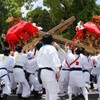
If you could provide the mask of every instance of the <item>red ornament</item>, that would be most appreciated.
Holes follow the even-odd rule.
[[[79,62],[77,60],[76,65],[79,65]]]

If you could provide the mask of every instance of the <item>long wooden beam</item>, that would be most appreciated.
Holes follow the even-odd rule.
[[[53,35],[54,40],[58,43],[64,45],[66,44],[64,43],[69,43],[79,47],[81,47],[85,48],[86,52],[93,54],[96,52],[100,53],[100,49],[96,49],[92,47],[85,45],[81,43],[77,43],[71,40],[66,39],[59,36],[59,38],[57,35]]]
[[[73,25],[74,20],[75,22],[75,17],[73,16],[68,19],[64,21],[63,21],[58,25],[46,32],[53,35],[56,35],[62,32],[68,28],[72,23]]]
[[[71,40],[69,40],[57,35],[53,35],[54,41],[58,43],[59,44],[65,45],[65,43],[69,43],[79,47],[81,47],[85,48],[86,52],[93,54],[95,52],[99,52],[100,54],[100,50],[98,50],[89,46],[87,46],[81,43],[77,43]],[[40,37],[39,38],[35,38],[32,42],[26,45],[26,47],[24,47],[24,49],[27,48],[29,49],[34,47],[35,43],[36,43],[40,40],[42,39],[43,34],[47,33],[46,32],[40,31]]]

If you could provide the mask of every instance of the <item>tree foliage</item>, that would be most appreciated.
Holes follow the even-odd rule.
[[[14,16],[14,17],[18,16],[22,16],[20,15],[22,14],[20,8],[17,4],[17,3],[12,0],[0,0],[0,5],[1,3],[0,10],[0,16],[1,18],[0,23],[2,23],[0,26],[0,34],[3,33],[5,33],[7,29],[8,24],[6,23],[5,22],[6,19],[10,16]]]
[[[76,20],[71,28],[69,28],[67,33],[64,34],[64,36],[68,36],[72,37],[75,33],[75,27],[78,21],[80,21],[80,20],[84,22],[91,21],[92,16],[95,15],[100,15],[100,11],[98,10],[100,7],[100,6],[96,4],[96,0],[51,0],[53,1],[49,0],[44,0],[44,5],[50,8],[50,14],[53,21],[53,22],[57,23],[60,22],[61,19],[66,19],[74,15],[76,19]],[[70,32],[71,35],[68,35],[69,33]]]
[[[37,8],[36,9],[32,11],[27,14],[27,18],[31,17],[33,21],[34,22],[35,22],[37,26],[41,26],[42,27],[44,31],[48,31],[50,29],[54,26],[54,24],[51,19],[50,14],[46,9],[42,9],[41,7]]]
[[[21,17],[22,19],[22,16],[21,7],[26,3],[29,7],[31,3],[32,2],[36,0],[0,0],[0,24],[1,22],[0,27],[0,34],[5,33],[6,33],[6,31],[9,25],[6,23],[5,22],[6,19],[11,16],[16,17]]]

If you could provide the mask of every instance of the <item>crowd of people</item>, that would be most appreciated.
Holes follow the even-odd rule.
[[[44,92],[44,90],[46,94],[45,96],[45,100],[57,100],[57,97],[62,95],[63,94],[68,94],[68,99],[66,97],[66,100],[73,100],[77,97],[82,94],[84,98],[84,100],[89,100],[88,97],[88,90],[86,86],[88,84],[92,89],[93,87],[93,77],[95,76],[97,80],[97,86],[99,94],[99,96],[98,100],[100,100],[100,54],[86,55],[85,53],[85,49],[81,47],[75,47],[73,48],[69,45],[65,45],[65,49],[61,49],[63,48],[55,42],[54,41],[52,35],[48,34],[44,34],[41,40],[35,45],[34,49],[26,51],[23,51],[23,48],[21,44],[16,45],[15,49],[14,51],[10,51],[9,47],[3,47],[2,50],[2,54],[0,54],[0,80],[1,84],[0,89],[1,96],[0,99],[5,100],[7,100],[7,97],[13,93],[17,94],[18,95],[18,99],[26,100],[30,100],[30,98],[29,98],[32,92],[34,95],[34,99],[41,99]]]

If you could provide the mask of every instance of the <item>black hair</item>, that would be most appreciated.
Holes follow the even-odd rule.
[[[22,49],[22,45],[20,44],[18,44],[15,48],[16,51],[20,53],[21,53]]]
[[[40,41],[35,45],[37,46],[35,46],[38,51],[43,45],[43,42],[41,41]]]
[[[75,49],[75,53],[79,55],[80,55],[81,51],[82,50],[78,47]]]
[[[2,48],[2,51],[5,56],[9,56],[10,52],[10,51],[9,47],[6,47]]]
[[[42,38],[43,45],[44,44],[51,44],[53,42],[53,38],[51,34],[44,34]]]
[[[41,41],[40,41],[35,45],[35,49],[34,56],[36,54],[36,50],[38,50],[43,46],[43,42]]]
[[[85,50],[82,46],[80,49],[82,54],[85,54]]]

